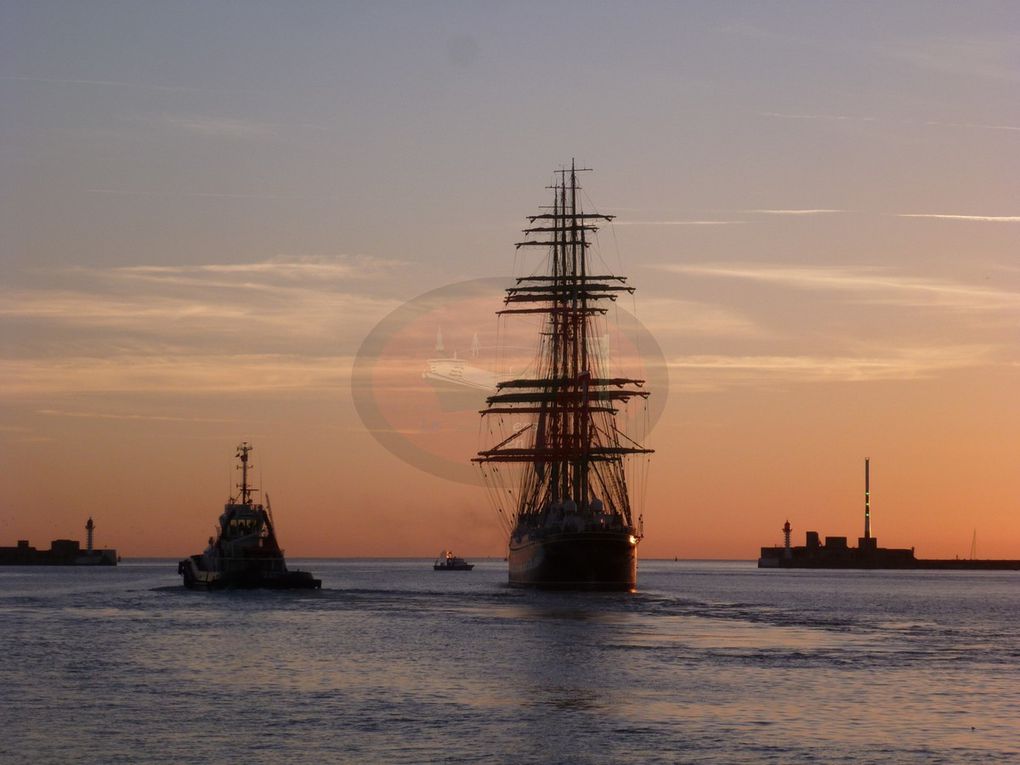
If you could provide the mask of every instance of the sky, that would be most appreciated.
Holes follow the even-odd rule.
[[[599,256],[638,289],[626,307],[650,333],[669,375],[652,431],[641,556],[751,559],[761,545],[780,543],[782,525],[855,539],[862,533],[864,457],[871,458],[873,528],[882,546],[915,547],[919,557],[967,556],[976,537],[978,557],[1020,557],[1020,6],[1010,2],[209,2],[1,2],[0,34],[0,545],[83,537],[85,519],[95,517],[97,543],[130,556],[177,556],[200,551],[231,489],[234,446],[250,440],[261,485],[271,495],[282,544],[294,556],[428,556],[448,547],[468,556],[503,555],[505,534],[482,489],[397,454],[382,429],[465,465],[478,447],[476,417],[448,420],[381,385],[376,392],[396,420],[365,422],[351,374],[367,339],[436,290],[447,302],[383,343],[383,360],[422,370],[442,330],[445,350],[466,353],[475,333],[488,346],[525,217],[547,202],[554,171],[575,158],[584,166],[585,205],[619,217],[599,234]]]

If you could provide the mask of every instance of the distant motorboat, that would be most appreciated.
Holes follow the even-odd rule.
[[[474,565],[465,561],[464,559],[456,556],[450,551],[443,550],[436,560],[433,567],[435,571],[469,571],[473,569]]]

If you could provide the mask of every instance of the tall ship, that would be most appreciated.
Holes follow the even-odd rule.
[[[551,205],[529,219],[524,238],[515,248],[538,248],[547,255],[534,272],[516,279],[497,315],[537,315],[541,321],[538,353],[524,377],[500,381],[481,412],[484,427],[496,442],[473,459],[480,467],[508,531],[509,582],[511,586],[567,589],[634,590],[637,582],[637,547],[642,537],[641,522],[632,507],[624,460],[653,452],[624,434],[617,424],[618,416],[629,404],[647,399],[644,380],[612,376],[600,342],[609,305],[621,295],[634,293],[624,277],[610,274],[605,267],[594,268],[590,250],[599,224],[615,217],[581,210],[579,170],[572,161],[570,168],[557,171]]]
[[[236,458],[240,461],[241,479],[238,496],[229,498],[219,519],[216,537],[209,538],[207,548],[203,553],[191,556],[179,562],[178,572],[183,578],[184,585],[190,589],[210,590],[221,589],[317,589],[321,587],[321,581],[308,572],[288,569],[283,551],[278,544],[268,494],[265,506],[254,501],[253,494],[257,491],[249,485],[249,454],[254,448],[244,441],[237,449]]]

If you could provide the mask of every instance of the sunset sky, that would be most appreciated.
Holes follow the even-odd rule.
[[[5,2],[0,3],[0,547],[25,538],[41,548],[57,537],[84,538],[85,519],[94,516],[97,542],[129,556],[174,556],[201,551],[230,489],[233,447],[247,439],[291,556],[428,556],[450,547],[467,556],[503,555],[504,533],[482,489],[409,465],[370,431],[354,406],[351,377],[355,355],[380,321],[427,292],[486,278],[469,327],[423,319],[421,359],[394,339],[415,370],[434,352],[434,331],[442,327],[447,351],[467,352],[473,335],[495,336],[500,280],[512,277],[520,228],[547,198],[554,170],[573,159],[596,170],[583,178],[587,206],[619,217],[599,235],[599,252],[638,289],[631,309],[660,346],[670,376],[662,413],[652,432],[642,557],[755,558],[789,518],[799,543],[808,529],[855,538],[863,532],[863,458],[872,458],[873,527],[881,545],[916,548],[919,557],[967,556],[976,531],[978,556],[1020,558],[1020,7],[1017,3],[619,2]],[[419,438],[418,407],[393,428]],[[478,448],[473,414],[462,463]],[[428,450],[456,443],[438,433]]]

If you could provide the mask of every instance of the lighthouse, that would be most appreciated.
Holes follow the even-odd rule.
[[[787,519],[782,530],[784,535],[784,557],[787,561],[792,559],[791,538],[792,527],[789,521]]]
[[[95,525],[92,518],[90,516],[85,526],[87,534],[87,553],[90,554],[93,552],[93,536]]]

